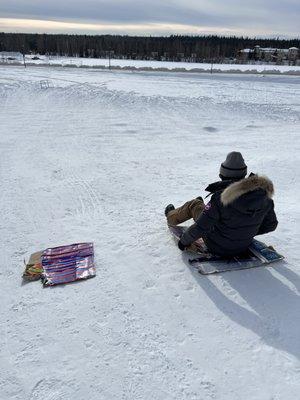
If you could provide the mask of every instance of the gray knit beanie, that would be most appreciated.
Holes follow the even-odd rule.
[[[247,167],[244,161],[244,159],[241,153],[239,152],[230,152],[227,156],[225,161],[221,164],[220,171],[220,175],[225,178],[231,179],[238,178],[242,179],[243,178],[247,175]]]

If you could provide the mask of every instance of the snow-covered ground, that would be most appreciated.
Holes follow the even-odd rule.
[[[26,55],[26,63],[30,65],[51,66],[77,67],[90,68],[105,68],[142,71],[164,71],[187,72],[196,72],[231,73],[281,74],[294,75],[300,75],[300,66],[296,66],[263,64],[222,64],[200,63],[177,62],[142,60],[133,60],[115,59],[107,60],[109,59],[86,58],[65,57],[55,56],[38,56],[39,59],[35,60],[33,55]],[[23,60],[19,60],[19,64],[23,64]],[[13,63],[16,61],[6,61]]]
[[[38,67],[8,67],[0,67],[0,141],[1,223],[0,400],[208,400],[297,400],[300,391],[299,234],[299,149],[299,77],[176,73],[143,73]],[[276,192],[275,200],[279,223],[279,229],[263,238],[286,256],[286,262],[272,267],[203,277],[188,267],[186,258],[176,247],[167,229],[163,212],[166,204],[172,202],[176,205],[205,193],[206,184],[218,179],[218,168],[228,151],[241,150],[251,171],[266,174],[274,181]],[[22,285],[23,260],[36,250],[79,241],[94,241],[97,266],[97,278],[74,284],[43,289],[39,281]]]

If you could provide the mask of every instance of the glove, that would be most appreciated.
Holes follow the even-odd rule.
[[[186,250],[186,246],[182,244],[181,240],[179,240],[178,243],[178,247],[181,251],[185,251]]]

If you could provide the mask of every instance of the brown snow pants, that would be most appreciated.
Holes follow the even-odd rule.
[[[199,218],[205,207],[204,201],[197,198],[196,199],[186,202],[185,204],[178,208],[169,212],[167,216],[167,221],[169,225],[177,225],[182,223],[192,218],[196,221]]]

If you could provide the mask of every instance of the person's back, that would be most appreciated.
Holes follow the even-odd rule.
[[[192,217],[196,221],[182,236],[178,245],[182,251],[200,237],[202,237],[211,253],[223,256],[231,256],[240,254],[246,250],[255,236],[275,230],[278,224],[274,209],[274,204],[272,198],[274,191],[273,184],[268,178],[252,174],[246,179],[247,167],[242,156],[239,152],[233,152],[228,154],[225,162],[221,164],[220,173],[222,181],[208,186],[207,190],[213,192],[211,201],[205,206],[201,198],[190,201],[176,210],[173,205],[169,205],[166,210],[166,214],[169,224],[178,224]]]
[[[236,255],[246,250],[256,235],[266,233],[275,229],[277,225],[277,220],[274,211],[274,204],[271,198],[274,191],[272,182],[268,178],[255,175],[254,175],[231,184],[222,192],[220,191],[214,194],[207,208],[196,222],[199,227],[203,229],[208,223],[212,228],[203,237],[210,251],[215,254],[226,255]]]

